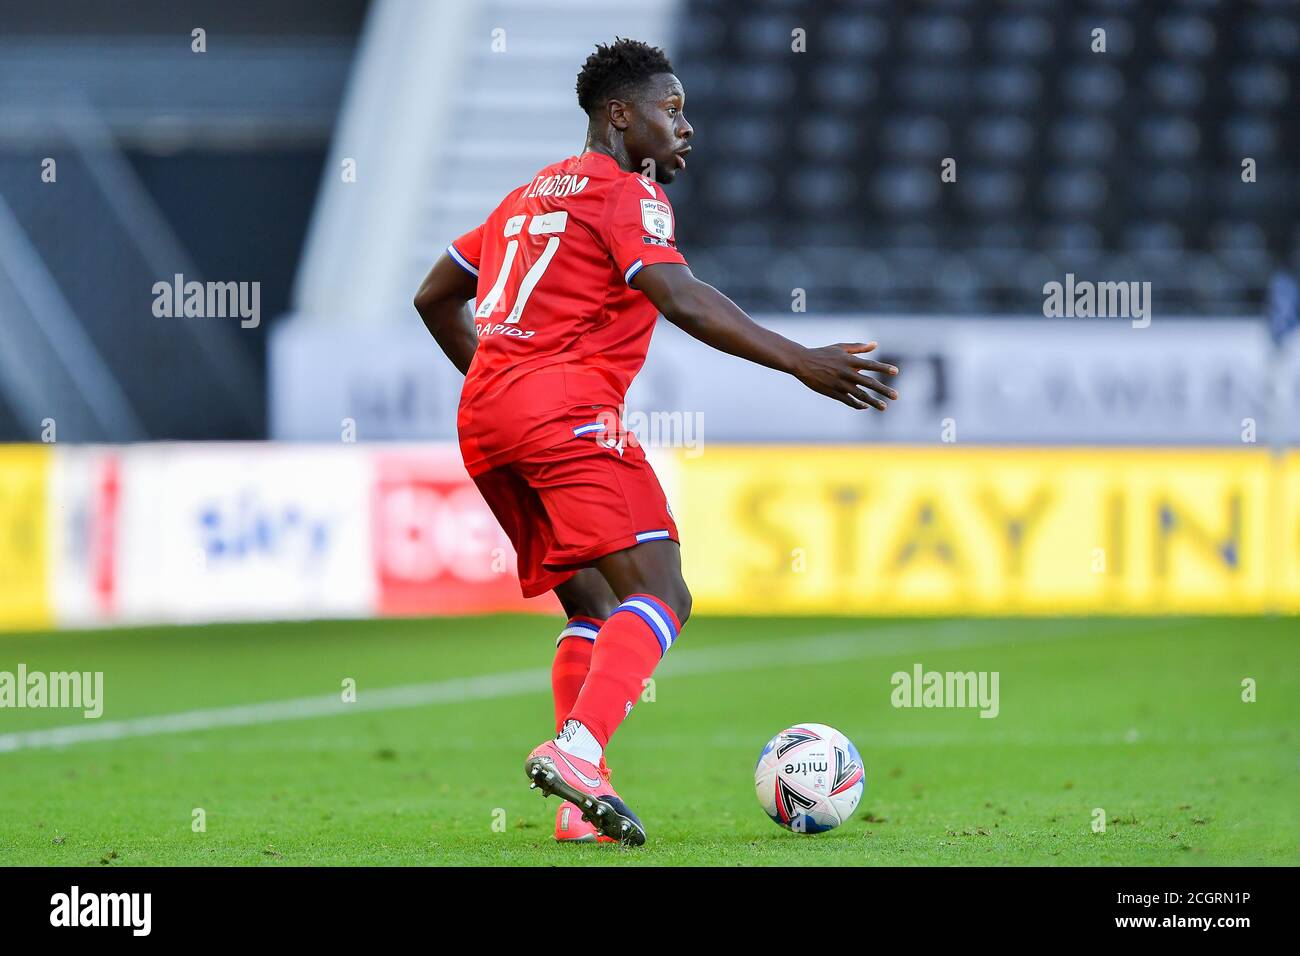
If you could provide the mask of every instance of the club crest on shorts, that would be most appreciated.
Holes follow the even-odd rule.
[[[600,445],[608,449],[615,450],[622,458],[624,451],[625,435],[620,435],[617,439],[603,438],[597,437],[596,442]]]
[[[662,239],[667,240],[672,238],[674,229],[673,214],[670,206],[665,202],[655,199],[640,199],[643,225],[647,232]]]

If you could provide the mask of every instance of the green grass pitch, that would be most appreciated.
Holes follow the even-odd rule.
[[[476,618],[236,625],[0,636],[0,671],[104,671],[107,726],[137,718],[306,698],[338,698],[344,679],[356,680],[358,702],[335,715],[281,718],[263,722],[32,748],[18,732],[94,723],[71,711],[0,709],[0,863],[33,865],[436,865],[443,864],[1144,865],[1297,864],[1300,797],[1296,735],[1300,722],[1300,623],[1295,619],[1110,619],[918,620],[694,618],[656,676],[653,702],[640,703],[608,752],[616,786],[648,826],[645,848],[553,843],[555,803],[526,788],[524,755],[552,731],[548,667],[560,621],[531,615]],[[751,786],[754,761],[767,738],[800,720],[831,723],[856,742],[867,768],[867,791],[853,819],[829,834],[803,837],[777,828],[760,809]],[[975,710],[893,708],[890,676],[917,663],[927,670],[999,672],[1000,714],[983,720]],[[406,685],[432,685],[413,706],[381,692]],[[1242,701],[1242,679],[1256,680],[1257,701]],[[205,811],[206,831],[192,830],[195,808]],[[1106,832],[1092,831],[1097,808],[1105,812]]]

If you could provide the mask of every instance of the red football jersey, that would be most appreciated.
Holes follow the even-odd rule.
[[[460,445],[467,470],[472,476],[568,439],[605,409],[618,409],[632,380],[644,362],[658,312],[652,302],[628,284],[642,267],[659,262],[685,263],[675,244],[673,211],[661,186],[640,175],[624,171],[608,154],[585,152],[543,168],[530,182],[509,193],[483,224],[452,242],[447,254],[478,278],[475,318],[478,346],[463,387],[458,414]]]

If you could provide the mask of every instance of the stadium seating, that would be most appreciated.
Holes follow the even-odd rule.
[[[1165,314],[1259,314],[1269,275],[1300,264],[1300,137],[1293,115],[1300,78],[1300,7],[1285,0],[1245,3],[1186,0],[1165,3],[957,0],[913,5],[855,0],[823,4],[690,0],[681,11],[673,60],[688,89],[687,114],[699,133],[690,173],[671,189],[684,249],[697,269],[752,309],[788,309],[792,286],[807,289],[809,308],[973,313],[1038,311],[1043,283],[1069,272],[1104,279],[1149,280]],[[957,159],[957,182],[940,182],[940,162]],[[807,53],[790,52],[795,28],[806,30]],[[1244,157],[1257,163],[1257,182],[1242,183]],[[1091,50],[1095,28],[1106,30],[1106,52]]]

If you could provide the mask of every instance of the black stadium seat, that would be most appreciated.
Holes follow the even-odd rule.
[[[688,90],[688,115],[698,130],[690,175],[672,187],[684,249],[694,262],[725,270],[728,290],[750,308],[789,309],[790,286],[805,287],[820,309],[1022,313],[1042,307],[1032,283],[1047,267],[1117,279],[1152,279],[1164,309],[1189,314],[1259,314],[1271,275],[1300,261],[1300,5],[1288,0],[1163,0],[1159,4],[1132,0],[935,0],[923,4],[870,0],[831,0],[821,3],[739,0],[687,0],[674,60]],[[940,181],[941,162],[957,160],[957,182]],[[807,53],[791,52],[791,30],[805,30]],[[1255,160],[1257,182],[1242,182],[1242,160]],[[1093,52],[1093,29],[1106,29],[1106,53]]]

